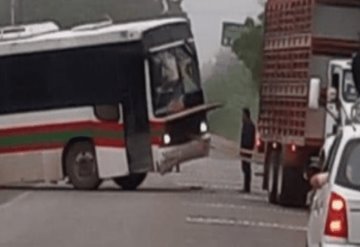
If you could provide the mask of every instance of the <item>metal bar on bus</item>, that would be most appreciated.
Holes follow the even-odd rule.
[[[167,44],[155,47],[149,49],[150,53],[153,53],[168,49],[183,45],[184,43],[185,45],[185,41],[178,41],[174,42]],[[190,38],[192,39],[187,39],[187,42],[192,43],[194,42],[194,39]]]

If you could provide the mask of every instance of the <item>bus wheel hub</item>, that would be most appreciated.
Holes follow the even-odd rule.
[[[80,177],[87,177],[92,175],[94,171],[94,160],[95,160],[92,154],[88,152],[84,152],[86,153],[79,153],[76,158],[75,163],[76,161],[76,169],[79,176]]]

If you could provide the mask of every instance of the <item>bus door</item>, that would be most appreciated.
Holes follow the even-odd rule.
[[[141,92],[135,98],[134,95],[129,95],[124,106],[124,121],[125,139],[127,154],[129,169],[130,173],[144,173],[148,172],[152,170],[152,159],[151,142],[150,127],[147,110],[146,103],[146,97],[141,97]]]

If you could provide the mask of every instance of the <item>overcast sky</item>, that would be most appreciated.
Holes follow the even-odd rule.
[[[211,59],[217,52],[220,48],[221,32],[222,22],[226,21],[243,22],[247,16],[256,16],[261,11],[261,7],[256,0],[184,0],[183,6],[188,13],[192,22],[194,34],[198,49],[201,63],[203,63]]]

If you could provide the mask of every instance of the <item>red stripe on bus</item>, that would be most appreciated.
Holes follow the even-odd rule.
[[[64,144],[62,143],[53,143],[51,144],[45,144],[23,145],[11,147],[4,147],[0,148],[0,153],[13,153],[26,152],[44,150],[55,149],[59,148],[63,148]]]
[[[74,130],[78,130],[86,128],[94,128],[100,130],[119,131],[123,131],[123,125],[118,123],[99,122],[86,121],[82,122],[61,123],[57,124],[39,125],[26,127],[22,127],[3,129],[0,130],[0,136],[5,136],[17,134],[32,134],[44,132],[61,131]]]
[[[151,128],[157,130],[163,130],[165,128],[166,124],[167,123],[163,122],[151,121],[150,124]]]
[[[0,153],[10,153],[27,152],[43,150],[48,150],[53,149],[64,148],[64,143],[48,143],[44,144],[36,144],[22,145],[10,147],[1,147],[0,149]],[[125,146],[124,142],[123,140],[111,139],[97,139],[95,140],[95,144],[96,146],[107,147],[113,147],[124,148]]]
[[[161,137],[153,137],[151,140],[151,144],[156,145],[160,145],[158,146],[163,145],[163,141]]]

